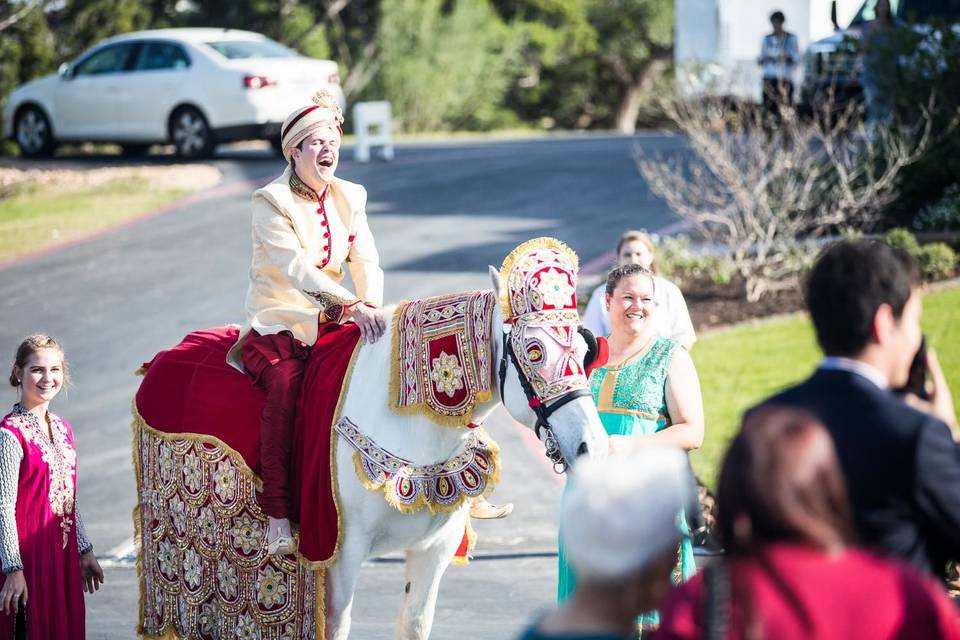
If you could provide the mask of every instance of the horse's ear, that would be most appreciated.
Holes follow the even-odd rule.
[[[501,286],[501,281],[499,271],[492,266],[488,266],[491,281],[495,295],[499,297]]]

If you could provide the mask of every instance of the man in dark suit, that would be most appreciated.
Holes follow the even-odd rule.
[[[906,385],[912,360],[921,345],[919,271],[916,261],[906,253],[874,240],[836,242],[820,255],[807,281],[807,303],[820,346],[826,356],[810,379],[769,399],[767,403],[803,408],[820,418],[831,433],[845,476],[858,533],[864,545],[886,555],[898,557],[941,577],[949,560],[960,559],[960,447],[954,442],[951,430],[956,428],[952,399],[934,355],[927,358],[931,369],[930,402],[915,408],[891,390]]]

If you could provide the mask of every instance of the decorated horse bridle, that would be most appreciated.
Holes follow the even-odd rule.
[[[513,365],[529,405],[536,417],[534,428],[537,438],[543,441],[545,448],[545,454],[551,462],[556,473],[561,474],[566,471],[566,465],[556,437],[549,419],[556,411],[570,402],[582,397],[592,396],[591,390],[583,388],[573,390],[561,396],[549,404],[541,401],[519,363],[511,342],[508,338],[511,330],[506,324],[503,333],[503,344],[498,371],[500,398],[504,401],[504,388],[507,371],[508,361]],[[588,368],[596,358],[598,353],[597,341],[592,332],[582,326],[577,329],[587,343],[588,351],[584,359],[584,367]]]

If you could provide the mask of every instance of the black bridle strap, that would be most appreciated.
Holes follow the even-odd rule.
[[[500,398],[504,402],[504,387],[507,369],[507,362],[508,356],[518,373],[518,377],[530,407],[534,412],[537,418],[535,426],[535,433],[538,439],[542,439],[541,430],[545,427],[548,431],[552,429],[548,419],[556,411],[570,402],[579,398],[588,396],[592,397],[592,392],[586,389],[577,389],[562,396],[550,405],[543,405],[532,386],[520,367],[516,355],[508,338],[508,332],[503,333],[503,352],[500,359],[499,376]]]

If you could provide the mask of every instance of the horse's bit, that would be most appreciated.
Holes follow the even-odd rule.
[[[499,366],[499,386],[501,402],[504,400],[504,387],[507,370],[508,358],[513,365],[529,405],[536,417],[535,432],[537,438],[543,441],[546,455],[553,465],[555,473],[561,474],[566,471],[566,465],[559,444],[549,420],[550,416],[563,406],[578,398],[593,395],[588,389],[576,389],[562,396],[549,406],[544,404],[537,395],[519,364],[511,342],[508,338],[510,331],[505,328],[503,335],[503,346]],[[587,367],[596,359],[598,352],[596,339],[590,331],[583,327],[579,327],[578,331],[584,338],[588,346],[588,352],[585,357],[584,366]]]

